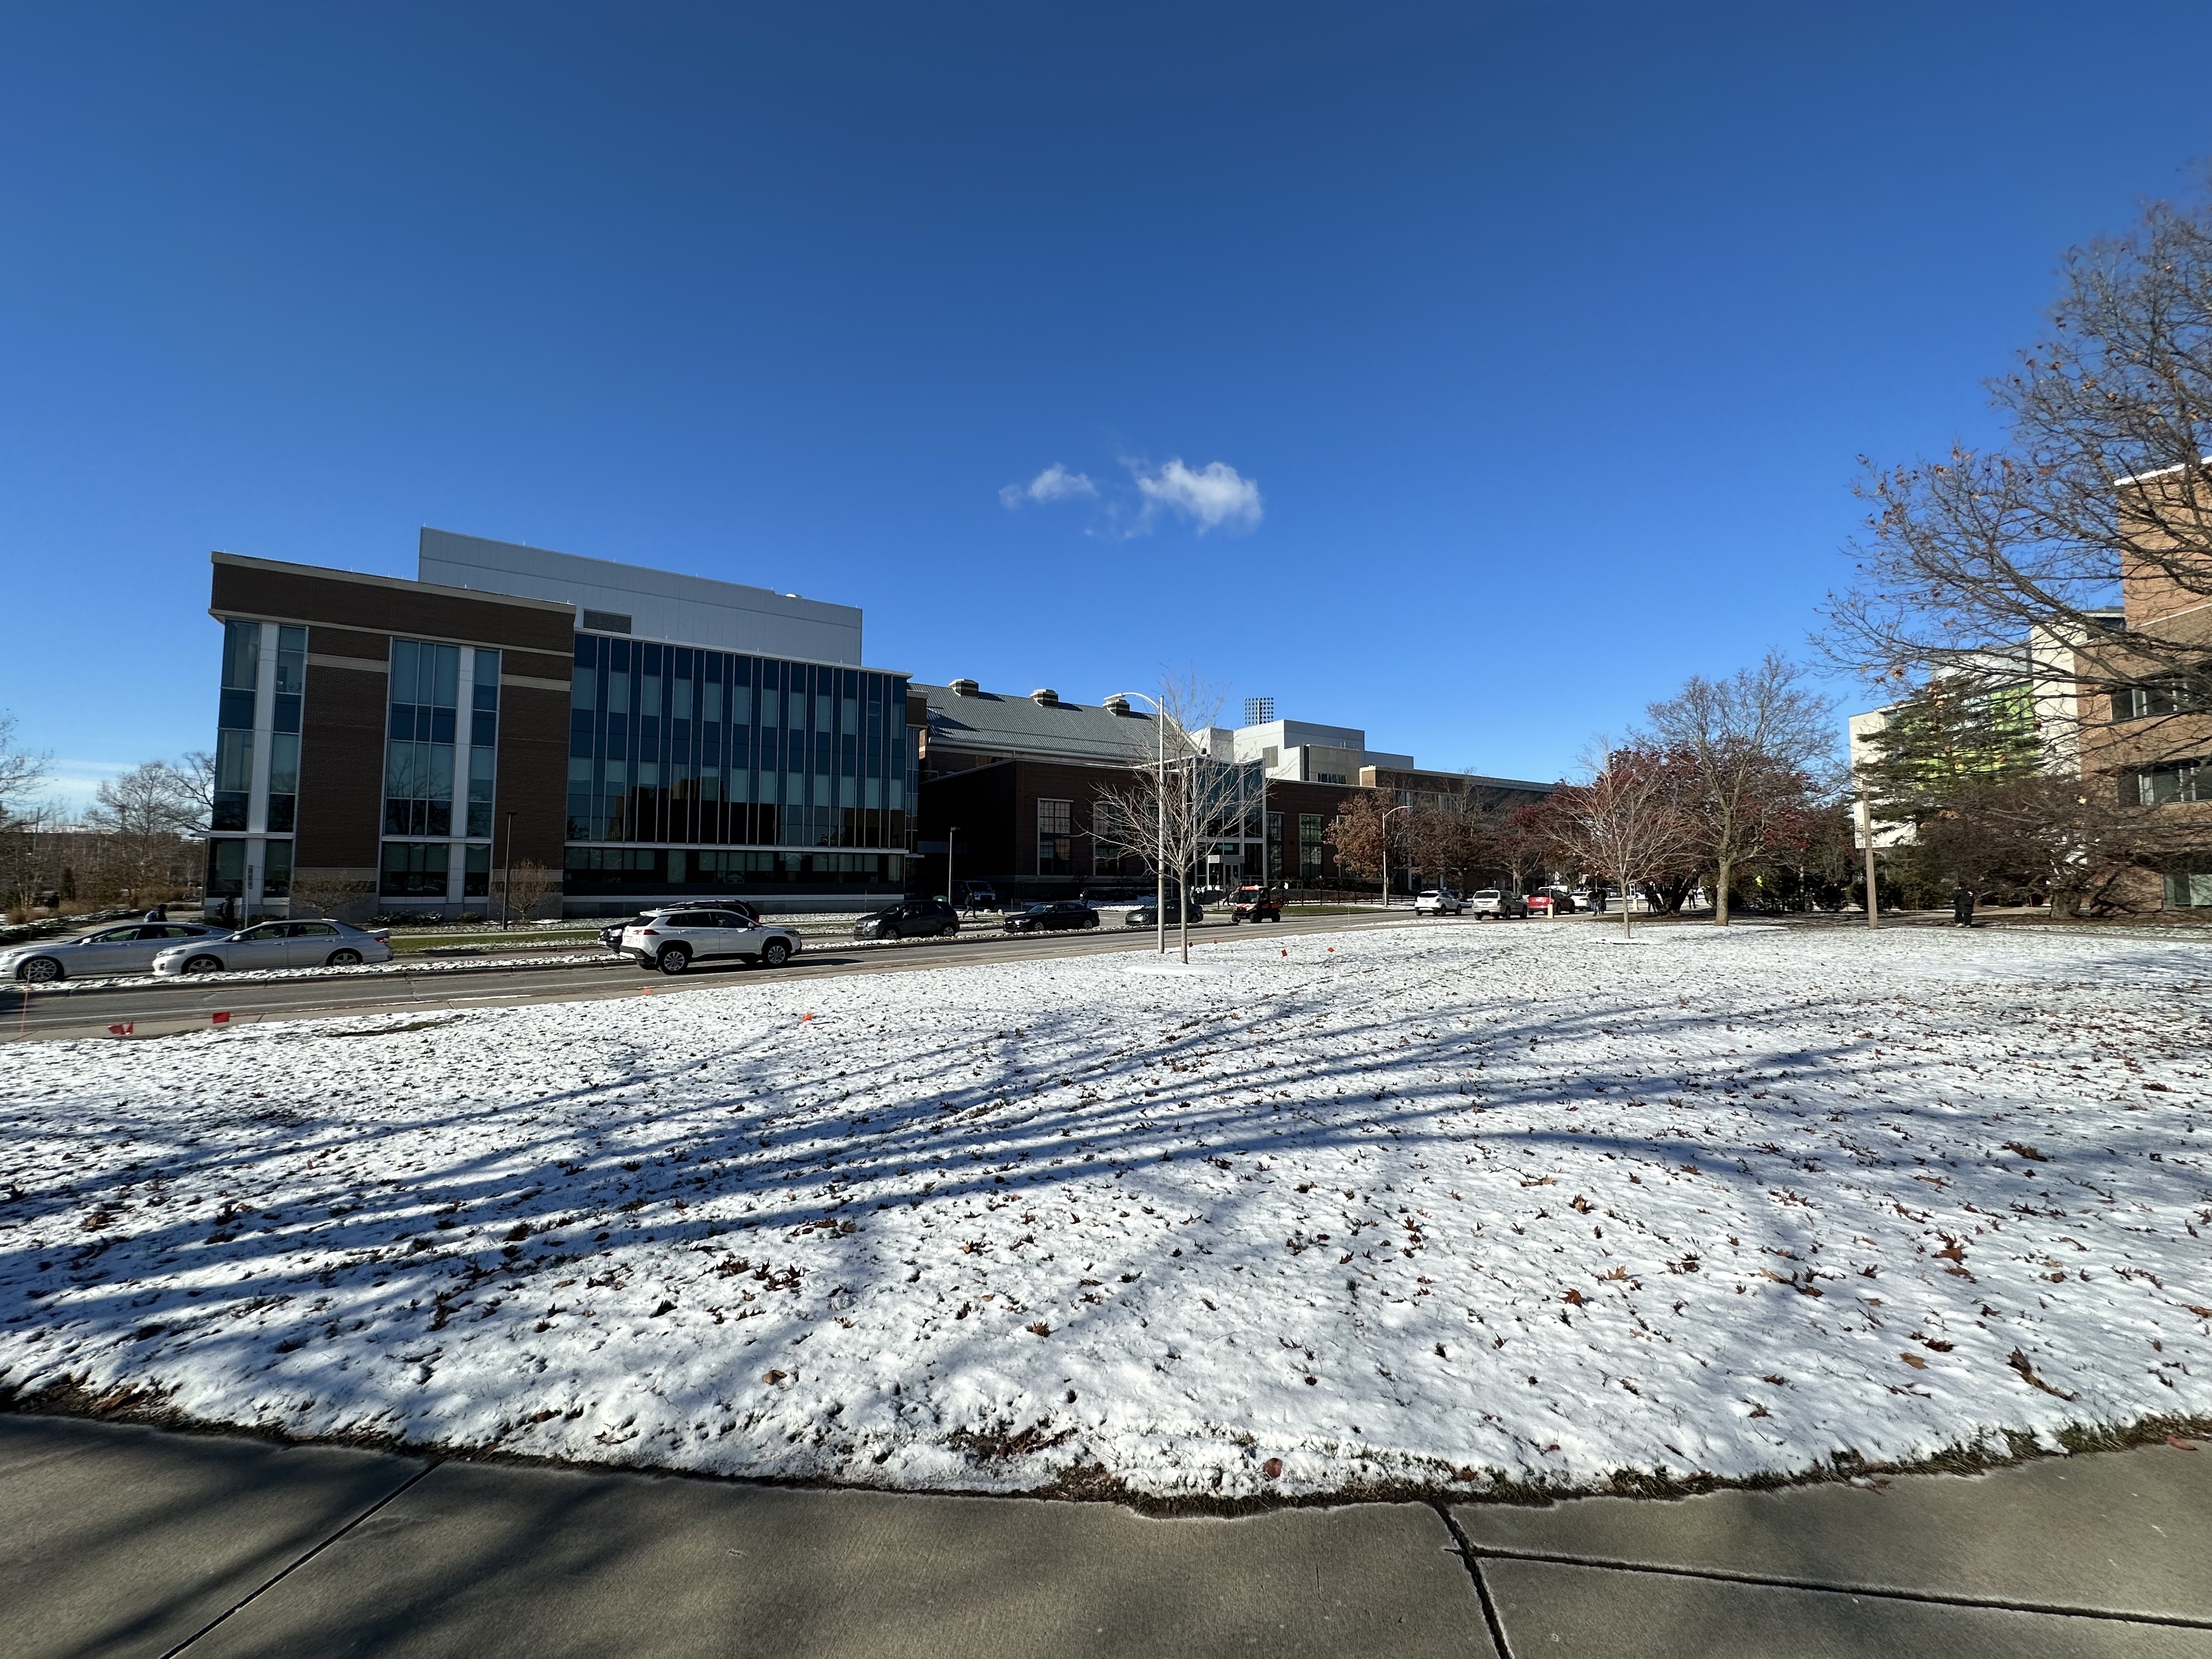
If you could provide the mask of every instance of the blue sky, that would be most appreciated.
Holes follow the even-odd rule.
[[[1990,434],[1979,383],[2034,335],[2066,245],[2130,225],[2144,198],[2187,191],[2212,143],[2212,93],[2144,65],[2199,61],[2212,46],[2212,10],[2173,3],[2118,7],[2094,33],[2077,6],[501,7],[14,7],[0,27],[0,560],[9,617],[0,699],[70,780],[212,743],[216,630],[205,616],[209,549],[409,575],[422,524],[773,586],[866,607],[871,665],[1089,700],[1194,665],[1231,698],[1272,694],[1284,715],[1354,726],[1429,764],[1543,779],[1680,681],[1802,646],[1820,594],[1845,576],[1856,455],[1895,459]]]

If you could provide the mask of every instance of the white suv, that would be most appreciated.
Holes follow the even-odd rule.
[[[738,911],[707,906],[677,906],[645,912],[623,928],[617,949],[646,969],[672,975],[683,973],[694,961],[729,960],[779,968],[800,951],[800,935],[792,928],[762,924]]]
[[[1417,915],[1457,915],[1462,914],[1466,908],[1465,902],[1451,889],[1433,889],[1422,891],[1417,896],[1414,908]]]

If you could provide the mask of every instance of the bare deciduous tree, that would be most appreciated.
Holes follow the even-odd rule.
[[[1097,847],[1114,857],[1133,856],[1177,889],[1181,958],[1188,963],[1189,894],[1210,846],[1227,835],[1242,835],[1242,823],[1231,827],[1244,811],[1245,769],[1216,757],[1200,734],[1215,725],[1223,698],[1218,690],[1188,674],[1163,678],[1158,696],[1159,738],[1166,759],[1130,763],[1121,783],[1101,790],[1095,799],[1107,810],[1093,817],[1106,823],[1103,832],[1094,831]]]
[[[1656,738],[1680,759],[1676,775],[1686,775],[1687,815],[1698,850],[1710,860],[1716,872],[1716,921],[1729,925],[1732,878],[1736,870],[1767,856],[1793,839],[1814,802],[1817,773],[1827,769],[1837,744],[1833,703],[1803,686],[1800,671],[1771,652],[1755,667],[1717,682],[1693,676],[1674,698],[1650,705],[1648,714]]]
[[[123,898],[135,902],[153,889],[168,890],[170,872],[184,855],[185,832],[198,825],[198,812],[186,776],[161,760],[144,763],[97,786],[94,805],[85,813],[86,826],[108,837],[109,876]]]
[[[295,872],[289,890],[288,912],[294,916],[316,915],[337,920],[359,922],[365,920],[372,908],[375,890],[374,882],[322,871]]]
[[[2057,690],[2038,697],[2038,724],[2053,744],[2106,712],[2114,694],[2141,698],[2147,718],[2173,720],[2212,708],[2203,607],[2212,597],[2212,203],[2153,204],[2132,234],[2073,249],[2065,257],[2050,330],[1989,392],[2008,429],[2005,443],[1986,453],[1955,447],[1942,459],[1883,468],[1868,461],[1860,492],[1872,507],[1853,586],[1827,600],[1824,649],[1875,684],[1904,688],[1942,677],[1965,686],[2008,680]],[[2113,613],[2124,577],[2151,611],[2178,621],[2118,629]]]
[[[29,750],[18,741],[16,716],[0,710],[0,827],[11,823],[25,811],[51,769],[51,754]]]
[[[1695,826],[1681,803],[1685,783],[1679,769],[1650,749],[1618,748],[1601,737],[1584,753],[1587,782],[1560,785],[1531,815],[1533,825],[1547,839],[1562,863],[1613,880],[1621,890],[1624,938],[1633,936],[1629,894],[1665,866],[1693,839]]]
[[[549,900],[561,895],[563,882],[560,872],[536,861],[526,860],[495,875],[493,883],[502,927],[535,918]]]

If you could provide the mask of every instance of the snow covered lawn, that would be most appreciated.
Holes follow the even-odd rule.
[[[1883,1462],[2079,1425],[2212,1413],[2212,1185],[2206,946],[2057,933],[1655,929],[1624,946],[1603,927],[1443,925],[1206,945],[1204,975],[1140,975],[1116,954],[796,981],[757,975],[677,997],[258,1027],[139,1042],[15,1045],[0,1055],[0,1390],[33,1400],[47,1390],[308,1436],[359,1435],[585,1460],[915,1487],[1244,1495],[1514,1481],[1604,1485],[1617,1469],[1740,1476],[1806,1468],[1844,1450]]]

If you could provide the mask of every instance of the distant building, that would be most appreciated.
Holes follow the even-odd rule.
[[[1002,897],[1039,898],[1147,883],[1139,858],[1121,856],[1103,796],[1158,753],[1158,732],[1150,709],[1121,698],[1086,706],[1042,688],[1025,696],[988,692],[970,679],[914,687],[928,718],[922,742],[919,877],[922,891],[944,892],[948,853],[955,884],[987,883]],[[1327,826],[1356,791],[1388,789],[1400,804],[1470,793],[1484,808],[1534,803],[1549,793],[1548,784],[1419,770],[1411,756],[1369,750],[1362,730],[1274,720],[1241,728],[1206,728],[1193,735],[1218,761],[1247,768],[1245,808],[1210,849],[1198,883],[1228,889],[1249,882],[1318,888],[1343,883],[1325,842]]]

